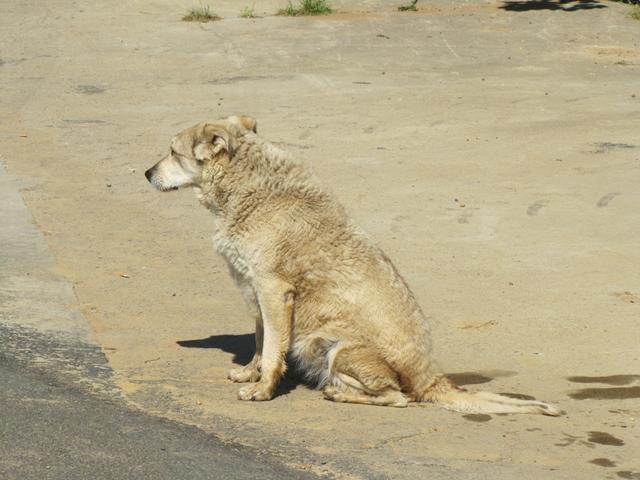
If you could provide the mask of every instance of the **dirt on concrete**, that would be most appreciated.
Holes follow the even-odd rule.
[[[640,220],[640,23],[626,16],[627,6],[613,2],[430,2],[417,12],[397,12],[387,1],[340,2],[334,15],[310,18],[272,16],[281,5],[271,0],[256,8],[257,19],[237,18],[244,4],[223,0],[211,7],[223,20],[206,24],[182,22],[189,1],[2,2],[0,127],[1,161],[25,186],[21,193],[55,257],[57,273],[73,283],[79,309],[90,324],[92,340],[103,348],[122,394],[145,411],[203,427],[223,437],[280,455],[290,465],[343,478],[568,478],[640,478],[639,416]],[[142,173],[164,153],[172,134],[198,121],[242,112],[258,118],[260,133],[304,159],[393,260],[431,318],[438,361],[468,388],[532,396],[562,406],[564,417],[460,415],[428,406],[399,409],[333,404],[293,377],[285,380],[276,399],[262,404],[236,401],[237,386],[224,379],[228,369],[252,356],[252,324],[225,267],[210,247],[212,221],[189,190],[162,194],[149,187]]]

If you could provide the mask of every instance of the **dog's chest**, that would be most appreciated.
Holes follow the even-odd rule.
[[[253,270],[250,264],[235,243],[225,236],[217,234],[213,238],[214,247],[218,253],[225,258],[234,277],[238,279],[250,279],[253,275]]]

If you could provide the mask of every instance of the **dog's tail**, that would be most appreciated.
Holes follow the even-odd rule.
[[[523,400],[483,391],[477,392],[469,392],[457,386],[450,380],[444,376],[439,376],[435,382],[419,397],[419,401],[428,401],[442,406],[447,409],[463,413],[484,414],[495,413],[519,413],[540,414],[552,416],[558,416],[562,414],[561,410],[553,405],[535,400]]]

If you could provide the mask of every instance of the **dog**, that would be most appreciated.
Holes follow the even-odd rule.
[[[443,373],[433,358],[429,324],[409,288],[388,257],[354,224],[340,204],[322,188],[310,169],[281,149],[257,135],[257,121],[247,116],[233,116],[217,121],[200,123],[177,134],[171,141],[169,154],[144,173],[147,179],[160,192],[191,187],[203,205],[214,215],[214,247],[225,260],[255,319],[256,353],[248,365],[229,371],[231,381],[250,383],[239,390],[239,400],[270,401],[287,367],[286,356],[294,360],[302,373],[323,391],[324,397],[332,401],[406,408],[409,402],[433,402],[451,410],[467,413],[530,413],[556,416],[562,413],[557,407],[540,401],[517,399],[487,392],[469,392],[457,386]]]

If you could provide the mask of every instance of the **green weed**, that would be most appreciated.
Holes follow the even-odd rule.
[[[183,21],[196,22],[202,22],[202,23],[211,21],[220,20],[221,18],[212,11],[208,5],[202,5],[199,7],[193,7],[182,19]]]
[[[326,0],[300,0],[299,5],[293,5],[290,1],[286,7],[279,10],[276,14],[283,16],[291,16],[314,15],[322,15],[331,13],[332,11]]]
[[[255,18],[254,9],[253,7],[246,6],[241,10],[240,14],[240,18]]]
[[[400,11],[417,11],[417,9],[416,5],[418,1],[419,0],[412,0],[411,3],[404,4],[399,6],[398,9]]]

